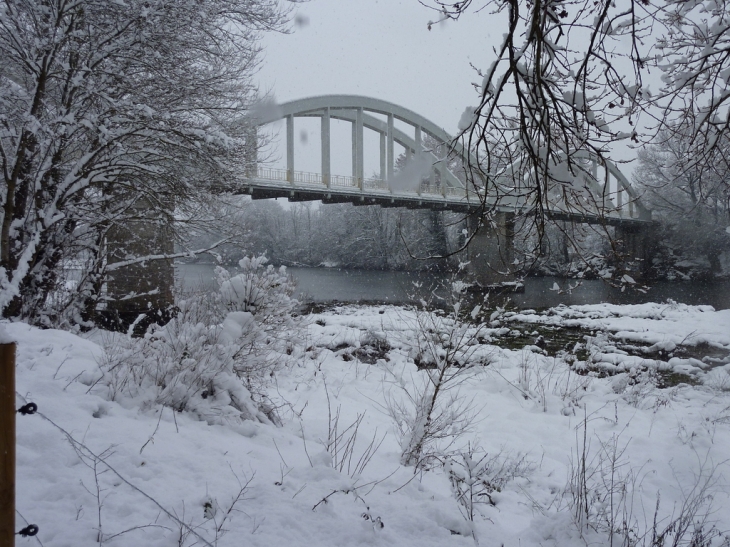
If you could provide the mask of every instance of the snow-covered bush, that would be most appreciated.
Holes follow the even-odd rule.
[[[401,464],[419,469],[433,464],[435,460],[442,461],[459,437],[470,429],[476,412],[471,400],[466,399],[461,395],[459,387],[465,382],[471,379],[479,368],[489,363],[493,349],[480,343],[486,325],[481,320],[481,306],[474,307],[469,314],[473,322],[468,321],[457,290],[456,299],[450,312],[446,314],[436,311],[423,310],[416,313],[412,328],[407,331],[401,343],[409,348],[409,357],[421,372],[408,381],[402,377],[398,383],[399,389],[389,394],[386,403],[388,411],[396,426],[402,449]]]
[[[661,503],[661,495],[658,491],[651,521],[647,517],[650,512],[641,502],[642,483],[648,474],[640,467],[633,466],[627,455],[629,442],[622,442],[619,434],[614,434],[607,441],[597,438],[598,450],[593,450],[587,434],[587,425],[584,420],[582,434],[571,460],[569,479],[565,493],[575,525],[583,537],[587,534],[605,536],[604,544],[613,547],[671,547],[688,546],[695,547],[730,547],[730,536],[716,528],[712,520],[714,494],[722,490],[722,482],[719,478],[718,467],[706,459],[698,458],[699,468],[692,471],[694,483],[682,484],[677,476],[674,477],[682,493],[682,500],[668,511]]]
[[[525,477],[534,470],[534,465],[521,454],[510,456],[503,453],[491,454],[481,451],[470,444],[466,449],[451,457],[446,460],[445,467],[454,495],[460,507],[460,511],[466,520],[472,522],[481,514],[481,507],[496,505],[495,493],[499,493],[508,482],[518,477]]]
[[[222,310],[248,312],[257,316],[259,323],[267,325],[275,324],[287,321],[298,302],[291,297],[295,289],[295,283],[287,273],[284,266],[277,269],[270,265],[266,265],[267,260],[265,255],[254,257],[245,257],[239,261],[240,273],[233,276],[228,271],[221,267],[216,268],[219,286],[218,301]]]
[[[294,314],[299,302],[292,297],[296,287],[294,280],[288,275],[285,267],[276,268],[267,264],[267,258],[262,255],[255,257],[245,257],[239,261],[240,272],[234,275],[221,267],[217,268],[219,291],[213,295],[221,321],[226,313],[228,319],[235,323],[234,313],[250,314],[255,328],[245,331],[246,340],[239,338],[242,343],[242,355],[249,355],[237,365],[236,371],[239,376],[245,379],[248,388],[254,392],[261,393],[266,382],[278,364],[282,353],[291,354],[293,340],[281,338],[282,334],[296,332]]]
[[[198,294],[179,302],[177,315],[164,326],[152,325],[142,338],[123,337],[108,345],[102,368],[104,374],[100,384],[108,386],[110,398],[130,396],[143,404],[163,404],[179,411],[188,410],[210,422],[252,419],[264,422],[279,422],[275,410],[265,392],[267,381],[274,373],[290,342],[277,339],[277,329],[295,327],[292,312],[297,303],[291,296],[295,286],[283,268],[278,270],[266,265],[264,256],[240,260],[241,273],[233,276],[225,270],[218,269],[219,290],[211,295]]]

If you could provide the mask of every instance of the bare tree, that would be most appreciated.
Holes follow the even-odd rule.
[[[668,247],[667,252],[675,256],[675,261],[686,259],[698,259],[707,263],[707,269],[712,275],[721,271],[720,257],[722,253],[730,248],[730,241],[726,229],[730,222],[730,173],[727,163],[728,141],[725,136],[718,142],[713,151],[707,152],[703,162],[695,162],[691,128],[675,127],[672,132],[664,131],[660,133],[661,145],[651,145],[639,152],[639,164],[634,173],[634,183],[645,190],[645,198],[656,213],[657,219],[665,226],[664,237]],[[671,257],[667,256],[667,267],[671,267]]]
[[[438,20],[457,19],[471,11],[485,10],[504,23],[505,33],[493,51],[493,63],[476,69],[483,82],[476,84],[479,102],[465,112],[460,123],[461,137],[475,156],[467,171],[471,184],[486,190],[483,195],[495,196],[495,201],[484,200],[484,215],[512,199],[526,203],[540,233],[549,214],[551,196],[558,196],[578,215],[597,208],[583,186],[575,180],[595,178],[585,153],[601,162],[610,161],[615,143],[621,140],[640,144],[666,138],[676,130],[678,119],[692,120],[686,139],[693,152],[691,162],[698,165],[709,164],[730,123],[728,80],[730,76],[730,6],[727,1],[701,0],[697,2],[636,0],[599,1],[589,0],[418,0],[438,13]]]
[[[0,6],[0,159],[2,166],[0,225],[0,309],[3,316],[39,317],[56,287],[65,263],[84,264],[86,273],[74,294],[97,296],[108,267],[104,243],[109,231],[142,217],[153,218],[168,228],[178,219],[194,219],[202,207],[191,199],[235,179],[243,169],[239,162],[252,134],[243,116],[256,95],[250,79],[258,60],[260,31],[285,29],[286,11],[276,0],[232,0],[194,1],[132,0],[117,3],[100,0],[3,0]],[[130,252],[126,258],[144,260]]]

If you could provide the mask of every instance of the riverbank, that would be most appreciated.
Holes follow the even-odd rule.
[[[151,547],[172,545],[331,546],[369,545],[436,546],[506,545],[572,547],[609,544],[611,529],[618,544],[626,533],[639,545],[649,545],[652,531],[677,533],[679,517],[687,519],[687,544],[696,528],[709,545],[720,545],[730,525],[727,455],[730,451],[730,363],[686,362],[677,354],[684,346],[730,348],[730,312],[701,307],[661,304],[614,306],[559,307],[544,313],[460,310],[470,321],[399,306],[340,306],[302,317],[281,333],[282,351],[272,344],[269,357],[278,363],[266,389],[281,419],[282,426],[239,419],[228,401],[213,394],[210,417],[153,404],[143,405],[103,378],[104,350],[115,352],[114,335],[97,331],[83,339],[65,332],[35,329],[17,322],[5,326],[18,343],[17,402],[36,401],[43,416],[18,417],[18,517],[39,524],[41,542],[47,547],[101,543],[110,547],[143,544]],[[462,381],[439,399],[433,415],[454,424],[423,446],[428,458],[419,472],[403,464],[402,454],[417,421],[416,405],[441,359],[449,359]],[[549,354],[539,339],[540,328],[571,328],[602,343]],[[695,382],[662,389],[651,372],[668,368],[692,376]],[[624,355],[614,340],[655,349],[642,362]],[[500,347],[496,343],[516,332],[536,339],[519,347]],[[604,370],[587,368],[589,355]]]

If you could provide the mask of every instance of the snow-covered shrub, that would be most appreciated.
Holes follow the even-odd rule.
[[[565,493],[575,524],[582,536],[587,533],[607,536],[603,544],[615,547],[670,547],[689,546],[693,547],[730,546],[730,537],[716,528],[711,521],[714,494],[722,488],[718,475],[718,467],[705,460],[699,459],[699,468],[692,472],[694,483],[682,485],[677,476],[674,477],[682,491],[682,500],[668,512],[661,505],[661,495],[658,491],[651,522],[647,521],[648,509],[641,504],[642,483],[647,473],[632,464],[627,455],[628,443],[620,441],[620,434],[613,434],[609,440],[597,439],[598,449],[592,450],[585,420],[581,434],[571,461],[569,479]]]
[[[539,404],[543,412],[547,412],[548,408],[548,392],[559,361],[553,360],[552,363],[538,358],[531,350],[526,348],[520,353],[519,364],[519,376],[516,385],[520,390],[525,398],[531,399]]]
[[[267,380],[281,361],[281,353],[291,354],[293,340],[280,338],[283,333],[296,332],[294,312],[300,302],[292,297],[296,287],[294,280],[288,275],[285,267],[275,268],[267,263],[266,257],[262,255],[255,257],[245,257],[239,261],[240,272],[235,275],[220,267],[216,269],[219,291],[213,295],[221,317],[228,313],[227,319],[233,320],[234,331],[232,335],[236,336],[235,318],[231,314],[245,313],[252,315],[254,328],[245,331],[246,340],[240,337],[242,357],[236,367],[237,374],[246,381],[247,386],[251,391],[261,393]]]
[[[597,532],[605,532],[610,533],[612,545],[614,534],[620,534],[627,538],[637,534],[634,529],[636,525],[633,510],[631,493],[637,479],[634,471],[625,457],[626,445],[621,443],[618,435],[613,435],[609,441],[599,441],[599,448],[597,452],[591,449],[591,443],[587,436],[587,425],[584,420],[582,435],[571,458],[569,481],[565,492],[575,525],[581,533],[591,529]]]
[[[270,265],[266,266],[267,258],[262,255],[257,257],[245,257],[239,261],[240,273],[232,276],[228,271],[221,267],[216,268],[219,286],[218,299],[221,309],[229,311],[239,311],[248,312],[257,316],[259,323],[266,325],[277,324],[287,321],[298,302],[291,297],[295,289],[295,284],[292,278],[288,275],[284,266],[277,269]]]
[[[218,270],[220,289],[211,295],[199,294],[180,301],[177,315],[164,326],[152,325],[142,338],[123,337],[108,347],[102,369],[104,373],[101,383],[108,387],[110,398],[129,396],[144,404],[162,404],[180,411],[191,411],[210,422],[250,419],[266,422],[278,422],[275,410],[265,393],[266,383],[279,364],[287,342],[277,339],[277,328],[294,326],[292,314],[296,301],[291,298],[294,286],[284,269],[276,270],[270,266],[266,267],[264,256],[240,260],[241,274],[233,276],[223,269]]]
[[[512,456],[506,455],[501,452],[497,454],[482,453],[470,444],[466,449],[446,459],[445,467],[453,492],[462,514],[467,521],[473,522],[478,515],[482,514],[480,507],[497,505],[494,494],[500,492],[508,482],[518,477],[525,477],[534,470],[534,465],[525,459],[525,455],[519,454]]]
[[[486,325],[480,320],[481,307],[477,306],[471,310],[470,315],[474,323],[467,321],[461,301],[457,299],[448,314],[425,310],[417,312],[411,329],[407,331],[400,343],[409,348],[409,356],[421,372],[407,380],[401,377],[396,392],[388,395],[386,405],[400,438],[402,452],[401,464],[419,469],[443,460],[458,438],[470,429],[476,412],[471,400],[467,400],[461,395],[459,387],[490,361],[492,350],[480,343]]]

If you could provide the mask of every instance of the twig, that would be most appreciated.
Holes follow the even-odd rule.
[[[104,538],[105,541],[110,540],[114,538],[135,530],[143,529],[148,528],[162,528],[169,531],[172,530],[168,527],[163,525],[155,524],[149,524],[147,525],[143,525],[135,526],[125,530]]]
[[[35,413],[45,420],[61,432],[73,446],[84,453],[95,462],[103,464],[110,471],[120,480],[151,502],[172,520],[185,529],[197,538],[205,545],[209,547],[216,547],[208,541],[191,527],[179,519],[171,512],[162,506],[159,502],[121,475],[115,468],[85,445],[77,440],[67,431],[41,412]],[[20,394],[16,392],[16,395],[25,402],[25,398]]]
[[[280,458],[286,467],[289,468],[288,464],[287,464],[282,455],[275,440],[276,439],[272,439],[273,443],[274,444],[278,454],[279,454]]]
[[[357,499],[363,500],[356,491],[356,487],[351,489],[340,489],[334,490],[329,494],[325,496],[318,502],[312,507],[312,511],[315,511],[318,506],[322,504],[327,504],[330,497],[337,493],[341,493],[346,494],[353,493]]]
[[[82,371],[70,380],[63,389],[64,392],[76,379],[78,379],[85,371],[86,370]]]
[[[54,381],[57,377],[57,375],[63,365],[68,360],[68,356],[65,357],[58,366],[52,378]]]
[[[149,442],[154,442],[154,437],[158,430],[160,425],[162,415],[164,411],[164,405],[161,405],[160,412],[160,413],[156,427],[152,434],[149,438],[142,446],[139,451],[140,455],[141,455],[144,449]],[[173,415],[174,413],[174,408],[173,410]]]
[[[223,525],[230,516],[236,504],[243,499],[248,488],[255,476],[255,472],[247,479],[245,483],[242,483],[237,474],[233,470],[233,469],[229,463],[229,468],[238,481],[240,488],[237,494],[233,499],[224,516],[220,523],[216,529],[216,539],[220,538],[218,534],[222,535],[223,529]]]
[[[417,477],[417,474],[414,473],[408,481],[401,486],[394,490],[389,493],[392,494],[397,492],[406,486],[411,482]]]
[[[292,496],[292,500],[293,499],[307,487],[307,483],[306,483]]]
[[[304,450],[307,457],[309,461],[311,467],[315,467],[314,466],[310,457],[308,453],[306,442],[305,433],[304,434],[303,424],[300,423],[301,432],[302,434],[302,438],[304,446]]]

